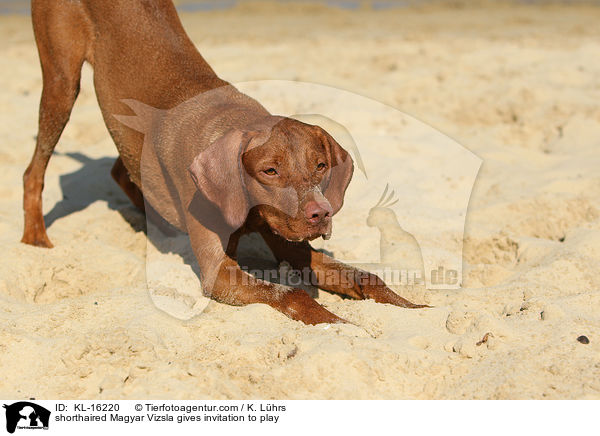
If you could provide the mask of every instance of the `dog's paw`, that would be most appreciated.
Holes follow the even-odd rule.
[[[50,241],[46,233],[40,234],[38,235],[26,233],[22,238],[21,241],[23,243],[34,246],[44,248],[53,248],[54,246]]]

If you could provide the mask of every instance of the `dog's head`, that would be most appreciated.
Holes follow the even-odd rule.
[[[292,241],[311,240],[321,236],[329,238],[332,226],[331,217],[342,207],[344,194],[352,176],[353,162],[348,153],[322,128],[288,118],[271,117],[269,121],[252,126],[246,130],[231,130],[218,139],[196,156],[189,170],[196,185],[203,195],[217,206],[230,226],[237,229],[244,223],[250,210],[258,214],[274,233]]]

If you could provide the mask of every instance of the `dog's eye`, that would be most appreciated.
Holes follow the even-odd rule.
[[[317,171],[323,171],[326,167],[327,165],[324,163],[319,163],[317,166]]]
[[[268,168],[270,169],[263,170],[263,173],[270,176],[274,176],[278,174],[278,172],[273,168]]]

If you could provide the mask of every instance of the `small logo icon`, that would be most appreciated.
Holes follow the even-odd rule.
[[[6,410],[6,428],[9,433],[14,433],[16,429],[48,429],[50,416],[51,412],[43,407],[31,402],[22,401],[7,405],[2,405]]]
[[[367,220],[367,226],[372,227],[376,227],[380,234],[380,263],[387,265],[393,265],[399,271],[404,271],[407,276],[407,284],[411,285],[418,284],[425,284],[425,277],[423,260],[420,245],[412,234],[404,230],[399,222],[396,214],[391,206],[397,203],[400,199],[394,199],[395,192],[393,190],[388,194],[389,184],[386,184],[385,188],[381,197],[376,205],[370,209]]]

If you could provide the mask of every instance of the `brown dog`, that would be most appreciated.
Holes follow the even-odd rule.
[[[169,223],[188,234],[200,268],[200,276],[204,291],[217,301],[234,305],[266,303],[294,319],[310,324],[340,322],[344,321],[321,306],[304,291],[257,279],[243,271],[236,262],[237,241],[243,233],[259,231],[278,260],[286,260],[299,271],[308,268],[319,288],[358,299],[371,299],[404,307],[425,307],[413,304],[394,293],[376,276],[344,265],[311,248],[308,241],[331,233],[331,218],[342,206],[344,194],[352,175],[353,165],[349,154],[323,129],[287,118],[272,116],[256,101],[241,93],[217,76],[197,51],[185,32],[170,0],[32,0],[33,24],[43,72],[43,83],[36,150],[24,176],[24,200],[25,224],[22,242],[43,247],[53,247],[46,234],[41,201],[45,170],[52,152],[68,120],[79,89],[81,67],[85,60],[93,66],[95,89],[104,120],[120,154],[111,174],[135,205],[144,210],[145,202]]]

